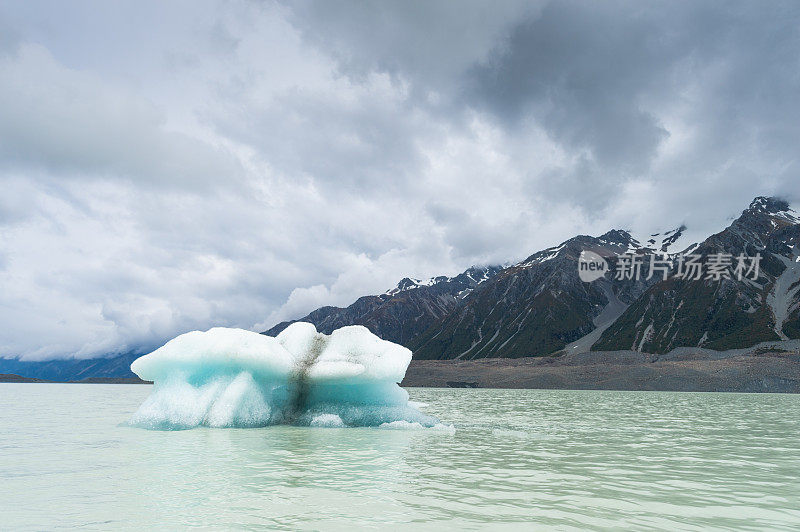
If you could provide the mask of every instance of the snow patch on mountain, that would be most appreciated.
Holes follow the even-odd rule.
[[[432,277],[426,280],[406,277],[399,282],[397,286],[385,292],[383,295],[389,296],[393,296],[405,291],[416,289],[422,287],[430,287],[438,284],[450,282],[464,282],[470,286],[459,293],[459,297],[463,297],[473,290],[474,287],[492,277],[500,268],[492,266],[483,267],[473,266],[464,272],[454,277],[442,276]]]
[[[566,247],[566,243],[563,243],[558,246],[552,247],[536,253],[524,261],[520,262],[517,266],[526,267],[547,262],[557,257],[561,251]]]
[[[777,278],[772,289],[766,299],[775,320],[774,330],[783,341],[789,339],[783,331],[783,326],[788,316],[797,309],[800,302],[796,302],[796,296],[800,290],[800,262],[797,262],[798,255],[789,258],[774,254],[775,257],[783,262],[785,266],[784,270]]]

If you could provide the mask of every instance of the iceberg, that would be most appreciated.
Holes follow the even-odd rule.
[[[345,326],[328,335],[317,332],[313,324],[297,321],[275,337],[235,328],[213,328],[205,332],[193,331],[174,338],[158,349],[135,360],[130,369],[141,378],[155,382],[153,390],[129,421],[129,425],[156,430],[178,430],[201,426],[218,427],[259,427],[280,424],[320,427],[393,426],[442,427],[437,419],[421,412],[409,403],[408,393],[399,386],[411,359],[411,352],[404,347],[381,339],[362,326]]]

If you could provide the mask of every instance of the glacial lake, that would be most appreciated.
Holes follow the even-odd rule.
[[[456,427],[454,432],[431,430],[339,429],[287,427],[252,429],[198,429],[170,432],[147,431],[122,425],[151,391],[146,385],[0,384],[0,529],[52,529],[70,527],[93,529],[198,527],[220,529],[279,529],[490,528],[515,530],[521,528],[604,529],[621,527],[643,529],[787,529],[800,527],[800,395],[754,394],[456,389],[409,389],[412,400],[427,404],[423,410]]]

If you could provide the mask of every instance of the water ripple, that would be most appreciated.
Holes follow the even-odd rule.
[[[800,522],[800,396],[784,395],[505,390],[411,390],[412,399],[425,404],[426,412],[456,426],[454,431],[273,427],[261,429],[199,429],[176,432],[152,432],[121,426],[150,390],[145,386],[0,384],[0,504],[1,528],[48,529],[79,526],[90,529],[198,526],[209,528],[280,529],[375,528],[422,525],[461,528],[538,526],[579,529],[637,528],[660,529],[792,529]]]

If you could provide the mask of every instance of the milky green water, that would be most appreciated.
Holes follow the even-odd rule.
[[[456,426],[456,432],[278,427],[259,429],[199,429],[175,432],[153,432],[121,426],[150,391],[150,386],[118,385],[0,384],[0,529],[50,529],[78,526],[91,529],[204,527],[209,528],[332,529],[437,528],[530,528],[791,529],[800,525],[800,397],[791,395],[635,392],[410,389],[412,399],[428,403],[424,410]]]

